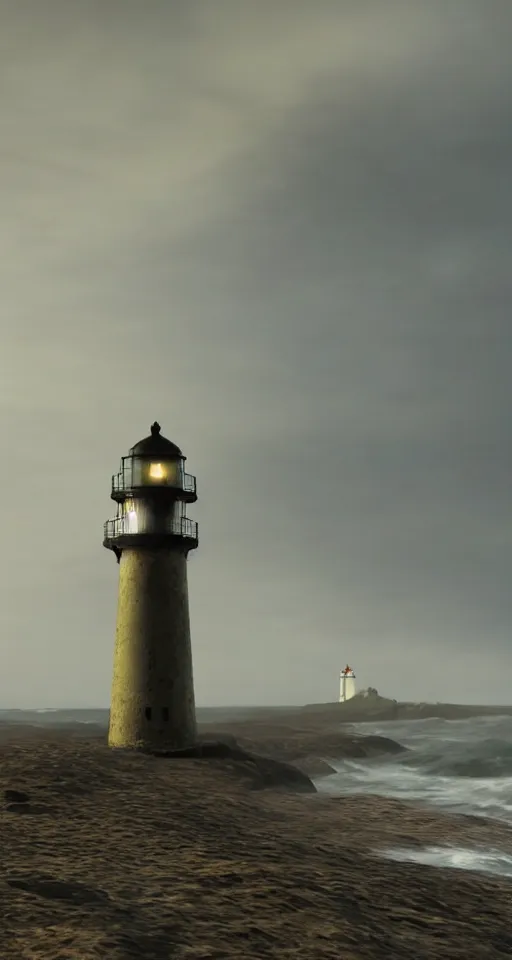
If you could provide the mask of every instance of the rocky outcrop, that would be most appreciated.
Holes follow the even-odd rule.
[[[387,754],[395,754],[406,750],[402,745],[388,738],[377,736],[361,736],[330,729],[313,729],[249,721],[230,725],[229,731],[219,730],[208,736],[224,743],[236,744],[245,751],[291,764],[309,776],[317,778],[333,774],[335,769],[330,762],[347,758],[364,758]],[[202,733],[203,737],[208,735],[208,728],[204,727]]]
[[[245,781],[246,786],[254,790],[272,789],[292,792],[315,793],[316,789],[308,775],[296,766],[268,756],[263,756],[245,749],[238,744],[234,736],[228,734],[218,738],[202,737],[194,747],[176,752],[153,752],[152,755],[171,759],[201,759],[213,761],[222,761],[224,768],[227,760],[231,773]]]
[[[310,756],[293,759],[293,766],[300,770],[308,776],[317,779],[332,775],[336,772],[335,766],[320,757]]]

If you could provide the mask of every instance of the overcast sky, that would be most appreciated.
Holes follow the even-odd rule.
[[[108,494],[119,460],[158,418],[164,434],[181,446],[198,481],[200,500],[188,513],[200,523],[200,546],[188,564],[196,696],[198,705],[313,702],[337,699],[339,669],[349,661],[360,684],[398,698],[511,703],[512,647],[511,521],[512,307],[512,7],[509,0],[17,0],[0,0],[0,433],[2,448],[0,623],[0,706],[109,705],[119,567],[102,545],[102,522],[116,513]]]

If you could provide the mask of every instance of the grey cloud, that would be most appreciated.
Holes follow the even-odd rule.
[[[485,644],[490,701],[508,700],[510,600],[510,457],[506,440],[511,409],[510,366],[510,61],[507,40],[512,14],[505,3],[318,3],[270,4],[146,4],[86,3],[37,5],[4,5],[1,172],[5,190],[0,242],[3,297],[0,424],[9,464],[1,517],[8,561],[0,590],[4,643],[0,665],[0,702],[57,704],[108,702],[117,571],[101,549],[101,523],[109,515],[108,482],[119,458],[156,416],[188,454],[202,496],[195,512],[203,540],[189,567],[198,702],[302,702],[334,696],[340,661],[354,659],[359,678],[397,696],[470,699],[480,695],[477,665]]]

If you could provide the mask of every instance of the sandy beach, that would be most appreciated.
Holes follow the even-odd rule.
[[[108,751],[103,732],[79,736],[70,730],[43,730],[6,726],[0,732],[0,848],[2,853],[0,929],[1,955],[6,960],[72,960],[147,958],[285,958],[353,960],[402,958],[496,960],[512,953],[512,904],[510,881],[480,874],[388,861],[377,852],[389,846],[445,842],[477,845],[497,844],[512,852],[512,830],[503,824],[473,817],[454,816],[380,797],[331,797],[318,794],[304,773],[239,753],[233,741],[271,756],[311,764],[321,738],[335,750],[364,750],[395,749],[377,738],[366,739],[297,721],[292,714],[276,723],[262,714],[258,719],[240,719],[222,723],[226,746],[203,757],[167,758]],[[207,725],[201,730],[211,740],[218,733]]]

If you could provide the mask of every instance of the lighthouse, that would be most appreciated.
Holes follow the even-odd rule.
[[[185,457],[179,447],[162,436],[160,426],[156,421],[150,428],[150,435],[133,446],[121,460],[120,471],[112,477],[111,498],[117,503],[117,516],[105,523],[103,545],[114,552],[119,565],[118,601],[108,741],[111,747],[172,751],[191,747],[196,741],[196,725],[188,599],[187,560],[189,551],[198,547],[198,526],[186,514],[187,504],[197,501],[196,478],[184,471]]]
[[[339,703],[344,702],[352,698],[356,693],[355,681],[356,677],[352,668],[347,664],[344,670],[340,671],[340,682]]]

